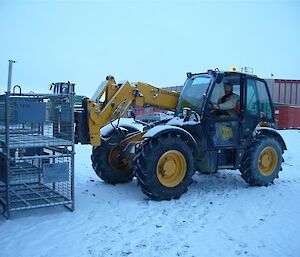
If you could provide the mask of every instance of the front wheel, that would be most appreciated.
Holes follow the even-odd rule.
[[[121,126],[123,127],[119,127],[119,131],[113,130],[109,135],[104,138],[101,138],[101,146],[93,147],[92,156],[91,154],[92,165],[97,175],[105,182],[109,184],[125,183],[131,181],[133,178],[133,170],[132,166],[128,161],[126,157],[122,155],[122,150],[119,144],[123,139],[131,133],[137,131],[134,129],[129,127],[125,127]]]
[[[143,192],[150,198],[156,200],[164,200],[177,199],[188,190],[188,186],[192,183],[192,177],[195,171],[194,168],[194,160],[192,152],[193,150],[184,139],[178,135],[170,136],[166,137],[161,137],[147,140],[140,149],[134,160],[134,173],[136,176]]]
[[[255,186],[266,186],[272,183],[277,177],[278,179],[278,174],[281,169],[282,161],[282,155],[283,151],[279,143],[276,139],[270,137],[264,136],[260,136],[253,140],[253,141],[248,148],[245,153],[240,169],[243,179],[249,184]]]
[[[109,184],[113,184],[129,182],[133,179],[133,170],[131,166],[126,162],[124,162],[120,156],[121,152],[119,145],[112,145],[102,139],[100,146],[93,148],[93,152],[91,158],[93,167],[97,175],[105,182]]]

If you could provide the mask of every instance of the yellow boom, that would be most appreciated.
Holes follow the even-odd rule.
[[[144,106],[149,105],[168,110],[175,110],[179,96],[179,94],[177,93],[158,88],[146,83],[138,82],[134,84],[127,81],[121,84],[117,84],[113,76],[108,76],[105,81],[101,84],[100,92],[97,92],[95,98],[87,101],[88,120],[88,124],[90,140],[91,145],[96,146],[100,145],[100,129],[115,120],[123,116],[128,110],[130,106]],[[105,98],[104,103],[100,103],[100,99]]]

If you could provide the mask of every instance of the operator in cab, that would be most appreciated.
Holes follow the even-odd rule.
[[[239,99],[239,96],[233,92],[233,85],[227,82],[228,83],[224,83],[224,96],[220,97],[218,101],[218,103],[213,103],[212,105],[214,110],[216,110],[216,114],[221,116],[225,115],[229,115],[230,117],[234,117],[238,116],[238,114],[237,110],[236,110]]]

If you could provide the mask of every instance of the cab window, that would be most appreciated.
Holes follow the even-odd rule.
[[[240,110],[240,75],[233,74],[235,75],[229,74],[231,75],[225,75],[223,79],[220,83],[216,83],[213,89],[210,100],[212,104],[219,104],[218,109],[214,108],[211,108],[211,115],[218,117],[223,117],[227,116],[232,117],[238,117]]]
[[[252,79],[248,79],[247,82],[247,88],[246,107],[246,114],[249,116],[259,116],[259,107],[258,94],[256,85],[256,81]]]
[[[259,103],[261,119],[262,118],[272,119],[272,108],[270,100],[265,83],[261,81],[256,81],[257,89],[259,97]]]
[[[264,118],[267,119],[272,119],[272,107],[270,101],[270,100],[266,87],[265,83],[261,81],[252,79],[248,79],[247,82],[247,98],[246,103],[247,109],[246,111],[248,115],[258,117],[262,119]]]

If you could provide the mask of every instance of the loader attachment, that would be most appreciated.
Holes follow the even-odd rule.
[[[88,98],[84,98],[82,101],[82,110],[79,110],[81,111],[75,113],[75,117],[76,129],[75,128],[76,143],[86,144],[90,144],[90,140],[88,122],[88,115],[87,104]]]
[[[179,96],[178,93],[160,89],[148,84],[140,82],[135,83],[131,83],[127,81],[120,83],[116,83],[113,76],[107,76],[106,81],[102,82],[92,99],[84,99],[82,103],[82,109],[78,116],[78,124],[77,128],[78,132],[78,142],[85,144],[90,144],[93,146],[99,146],[101,142],[101,138],[100,129],[122,117],[126,117],[127,113],[131,106],[146,106],[150,105],[174,111],[176,107]]]

